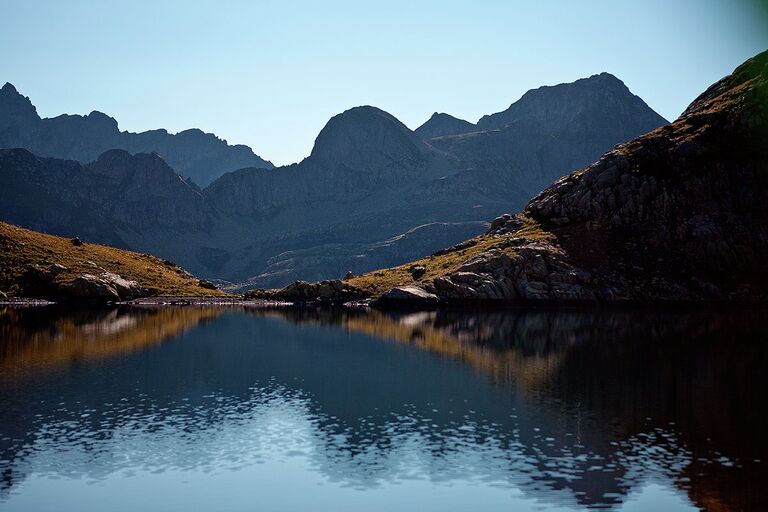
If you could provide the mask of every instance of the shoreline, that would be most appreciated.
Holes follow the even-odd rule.
[[[572,301],[564,302],[542,301],[454,301],[425,304],[418,301],[405,300],[384,305],[378,304],[370,299],[355,301],[291,301],[267,299],[246,299],[238,297],[158,296],[117,302],[71,301],[55,301],[46,299],[24,298],[9,298],[0,300],[0,306],[31,307],[51,306],[100,309],[106,307],[132,306],[137,307],[147,306],[166,307],[192,306],[243,307],[274,309],[318,309],[371,310],[400,312],[417,311],[462,311],[473,312],[477,311],[552,310],[619,310],[652,311],[667,310],[676,311],[724,309],[768,310],[768,301],[716,301],[706,302],[684,301],[635,301],[631,300],[598,302],[590,301]]]

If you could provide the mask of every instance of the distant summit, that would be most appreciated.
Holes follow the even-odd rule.
[[[158,153],[178,173],[190,178],[203,187],[226,172],[246,167],[273,168],[272,164],[255,154],[249,147],[242,145],[230,145],[224,140],[198,129],[185,130],[173,136],[163,129],[135,133],[119,130],[118,123],[115,119],[99,111],[93,111],[86,116],[65,114],[51,118],[41,118],[29,98],[21,95],[12,84],[6,83],[0,90],[0,148],[24,147],[37,155],[76,160],[82,163],[92,162],[102,153],[111,149],[122,149],[132,153]]]
[[[627,141],[669,122],[654,111],[640,98],[632,93],[621,80],[609,73],[604,72],[574,82],[536,88],[529,91],[503,111],[481,117],[476,125],[443,113],[436,113],[415,131],[419,136],[439,148],[458,155],[480,167],[503,165],[505,161],[531,170],[538,169],[531,194],[557,177],[552,171],[559,172],[566,165],[582,166],[591,163],[590,159],[581,160],[579,155],[589,155],[594,158],[616,141]]]
[[[380,160],[419,160],[426,150],[423,142],[410,130],[392,115],[375,107],[367,106],[360,106],[348,110],[331,118],[318,135],[310,157],[325,163],[340,164],[353,168],[366,168]]]
[[[483,116],[477,123],[478,128],[486,130],[503,128],[515,122],[535,122],[554,130],[567,130],[569,125],[602,116],[611,124],[610,129],[618,130],[618,134],[629,131],[623,126],[629,126],[634,135],[618,135],[623,140],[668,123],[666,119],[656,113],[639,97],[631,93],[623,82],[609,73],[601,73],[574,82],[536,88],[528,91],[517,101],[511,104],[509,108],[499,113]],[[631,125],[625,121],[632,119]]]
[[[0,145],[4,138],[12,137],[14,134],[14,129],[17,125],[34,120],[39,119],[36,109],[27,96],[21,95],[13,85],[7,82],[0,90]]]
[[[416,134],[423,138],[428,138],[465,133],[477,130],[477,126],[467,121],[452,116],[448,114],[435,112],[427,121],[415,130]]]

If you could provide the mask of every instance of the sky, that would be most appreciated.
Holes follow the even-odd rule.
[[[513,0],[259,1],[179,1],[0,0],[0,83],[11,82],[34,103],[42,117],[99,110],[116,118],[122,130],[139,131],[164,127],[172,132],[194,127],[214,133],[232,143],[248,144],[261,156],[277,164],[290,164],[308,156],[318,133],[331,116],[357,105],[374,105],[389,112],[413,129],[439,110],[474,122],[483,115],[503,110],[530,88],[567,82],[604,71],[613,73],[663,117],[674,120],[701,91],[751,56],[768,48],[768,2],[761,0],[555,0],[517,1]]]

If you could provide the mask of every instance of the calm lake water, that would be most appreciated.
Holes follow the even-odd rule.
[[[0,509],[4,511],[356,511],[581,510],[589,508],[623,511],[766,510],[768,477],[768,342],[764,313],[668,313],[593,311],[512,311],[475,314],[450,312],[402,314],[245,310],[186,307],[70,311],[53,308],[0,309]]]

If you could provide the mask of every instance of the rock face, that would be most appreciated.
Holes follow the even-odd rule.
[[[645,104],[646,116],[631,107],[619,108],[617,104],[639,101],[625,88],[612,95],[613,81],[587,79],[584,96],[594,99],[573,121],[550,128],[532,114],[503,128],[424,140],[391,115],[372,106],[356,107],[331,118],[318,136],[310,156],[298,164],[267,170],[261,164],[222,175],[202,191],[164,165],[156,154],[135,155],[111,149],[89,164],[35,157],[24,150],[0,151],[0,219],[27,227],[128,248],[174,260],[203,278],[242,282],[243,287],[278,287],[298,279],[325,279],[404,263],[484,232],[487,220],[520,207],[552,180],[595,159],[622,139],[623,132],[601,131],[591,126],[623,126],[636,136],[648,128],[647,118],[663,123]],[[10,115],[0,118],[0,146],[25,135],[30,142],[51,140],[47,131],[25,132],[17,119],[37,116],[28,100],[13,91],[6,91],[0,104]],[[84,139],[61,138],[61,148],[100,147],[112,140],[99,138],[117,130],[114,120],[95,113],[87,119],[71,116],[62,119],[93,127]],[[568,118],[578,95],[561,100],[558,86],[540,92],[536,103],[552,117],[558,111]],[[37,119],[43,127],[60,121]],[[433,124],[447,120],[439,115]]]
[[[39,156],[76,160],[84,164],[90,163],[105,151],[112,149],[122,149],[132,153],[158,153],[179,174],[191,178],[195,183],[204,186],[226,172],[245,167],[257,167],[272,168],[272,164],[256,155],[248,146],[230,144],[212,134],[196,129],[185,130],[174,135],[162,129],[136,133],[119,130],[117,120],[95,110],[86,116],[66,115],[41,119],[30,100],[18,92],[12,84],[6,83],[0,90],[0,148],[25,148]]]
[[[751,59],[701,94],[675,122],[607,152],[599,161],[554,183],[530,202],[519,219],[508,215],[495,220],[489,233],[500,242],[434,282],[436,293],[443,301],[456,299],[566,302],[577,301],[765,301],[768,297],[768,136],[768,51]]]
[[[631,93],[621,80],[606,72],[569,83],[543,87],[529,91],[504,111],[482,117],[468,133],[428,139],[431,144],[460,158],[466,167],[481,170],[488,182],[501,186],[514,186],[530,198],[564,174],[563,170],[571,171],[592,163],[602,154],[616,144],[627,141],[668,123],[665,119],[649,108],[642,99]],[[513,185],[504,179],[508,176],[516,177],[516,181]]]
[[[416,129],[414,133],[420,137],[426,139],[437,137],[466,133],[478,130],[477,126],[467,121],[452,116],[448,114],[435,112],[430,119]]]
[[[333,167],[341,166],[361,172],[376,173],[375,180],[396,181],[399,177],[396,172],[381,172],[394,163],[403,167],[420,166],[429,155],[429,148],[410,130],[392,115],[373,106],[364,106],[350,109],[331,118],[318,135],[309,160]]]
[[[154,154],[141,154],[133,155],[121,150],[108,151],[86,167],[77,162],[37,157],[25,149],[0,150],[0,217],[7,222],[64,236],[79,235],[95,241],[120,247],[145,248],[140,244],[130,243],[137,232],[201,231],[211,223],[212,211],[199,188],[175,174],[160,157]]]
[[[620,138],[630,139],[638,129],[646,131],[668,123],[665,119],[649,108],[642,99],[631,93],[623,82],[609,73],[601,73],[574,82],[542,87],[528,91],[517,101],[501,112],[484,116],[477,122],[477,128],[485,130],[501,129],[516,123],[536,123],[549,128],[554,132],[578,129],[585,121],[603,115],[603,123],[593,125],[595,131],[618,130]],[[635,118],[633,123],[623,122]]]

